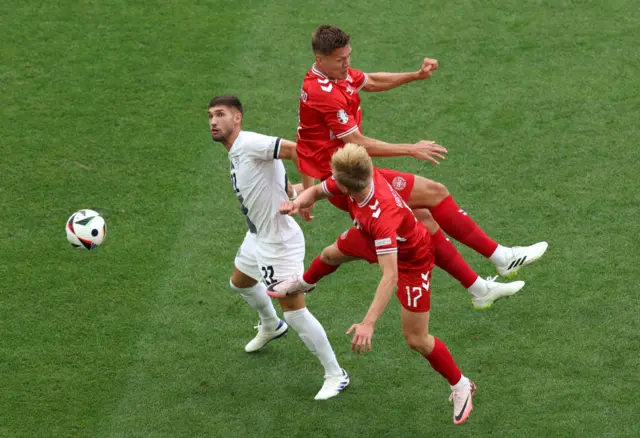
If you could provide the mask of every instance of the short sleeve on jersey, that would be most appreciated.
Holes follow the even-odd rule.
[[[372,222],[371,227],[371,233],[374,240],[374,243],[376,254],[381,255],[393,253],[397,252],[397,231],[399,224],[397,218],[392,214],[387,216],[383,214]]]
[[[363,72],[359,70],[353,69],[351,69],[349,73],[352,79],[353,86],[356,88],[358,92],[365,86],[368,80],[368,76]]]
[[[341,190],[339,188],[334,178],[332,177],[327,179],[322,182],[322,186],[323,190],[327,196],[341,195],[343,194]]]
[[[278,159],[280,150],[281,141],[281,137],[273,137],[260,134],[254,134],[244,145],[245,152],[251,156],[257,159],[266,161],[271,160]]]
[[[347,135],[358,130],[358,126],[355,114],[348,113],[348,105],[328,92],[323,91],[314,96],[313,107],[322,114],[325,124],[337,138],[342,138]]]

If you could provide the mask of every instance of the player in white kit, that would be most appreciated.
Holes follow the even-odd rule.
[[[304,294],[296,294],[279,300],[284,316],[284,321],[280,320],[270,298],[266,292],[266,284],[304,273],[305,240],[301,229],[293,218],[279,213],[280,204],[289,198],[289,193],[296,195],[288,181],[282,159],[294,159],[296,144],[287,140],[242,130],[243,107],[235,96],[219,95],[211,100],[208,107],[209,128],[214,141],[222,143],[227,150],[230,163],[232,185],[246,219],[249,229],[234,261],[235,267],[229,284],[260,316],[257,336],[244,347],[246,352],[256,352],[269,342],[284,335],[291,325],[311,352],[318,357],[325,370],[325,382],[314,399],[323,400],[336,396],[349,385],[349,376],[339,365],[323,327],[306,307]]]

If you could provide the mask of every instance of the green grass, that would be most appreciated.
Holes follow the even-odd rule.
[[[237,2],[20,2],[11,0],[0,5],[2,43],[0,69],[0,436],[144,436],[295,437],[448,436],[640,436],[634,392],[640,382],[636,277],[640,274],[638,147],[640,91],[638,47],[640,12],[636,2],[525,1],[455,2]],[[449,159],[437,168],[406,158],[378,160],[378,164],[418,173],[445,183],[460,204],[493,237],[509,246],[546,239],[551,245],[545,258],[519,275],[529,283],[520,295],[485,312],[475,312],[462,288],[439,270],[434,274],[431,331],[447,343],[464,372],[479,383],[472,416],[466,425],[453,427],[446,383],[404,345],[399,324],[399,305],[393,301],[376,328],[373,353],[362,357],[350,354],[346,329],[364,315],[379,277],[376,267],[355,263],[343,267],[308,298],[309,306],[327,330],[341,364],[351,373],[352,385],[344,395],[324,404],[311,399],[322,383],[321,368],[294,333],[250,357],[241,348],[254,334],[255,315],[227,286],[234,255],[244,233],[244,223],[228,182],[228,163],[222,146],[211,143],[206,126],[206,103],[215,93],[236,93],[246,106],[245,129],[294,138],[299,87],[311,60],[309,38],[314,27],[329,21],[353,34],[353,65],[366,71],[411,71],[425,55],[438,58],[441,66],[431,81],[363,97],[365,133],[390,141],[436,140],[450,149]],[[105,215],[110,233],[107,242],[95,252],[73,251],[66,243],[62,226],[69,215],[80,208],[95,208]],[[348,218],[328,205],[318,205],[315,223],[304,224],[309,260],[349,225]],[[491,274],[491,264],[462,246],[468,262],[482,274]]]

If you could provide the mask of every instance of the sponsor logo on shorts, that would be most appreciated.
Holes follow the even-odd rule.
[[[401,191],[405,189],[406,187],[406,181],[403,177],[397,176],[393,179],[392,184],[395,190]]]
[[[346,239],[348,234],[349,230],[347,230],[343,232],[340,237],[342,240]]]
[[[345,110],[341,109],[337,112],[337,117],[338,121],[342,124],[346,124],[349,120],[348,116]]]

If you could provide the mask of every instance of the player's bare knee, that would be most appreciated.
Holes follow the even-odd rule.
[[[403,333],[408,346],[413,350],[425,356],[432,352],[435,344],[435,339],[430,334],[420,331],[411,331]]]
[[[345,257],[342,253],[338,248],[335,243],[327,247],[323,250],[320,256],[321,261],[329,265],[334,266],[339,265],[343,262]]]
[[[443,200],[449,195],[448,189],[442,184],[424,177],[416,176],[416,177],[413,189],[410,195],[408,204],[412,208],[430,208],[435,206]]]
[[[409,348],[416,351],[420,351],[421,347],[422,347],[424,342],[419,335],[409,335],[405,334],[405,339]]]
[[[448,189],[443,184],[430,180],[430,183],[428,189],[430,201],[434,203],[434,206],[438,204],[447,197],[449,196]]]

